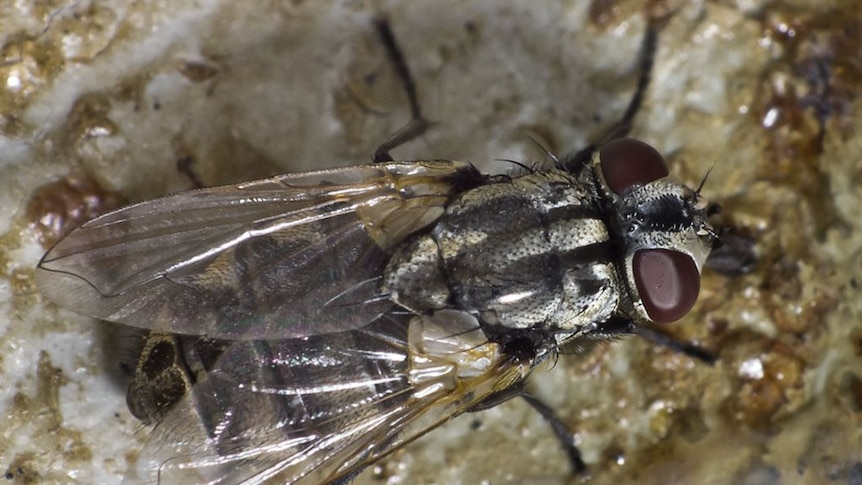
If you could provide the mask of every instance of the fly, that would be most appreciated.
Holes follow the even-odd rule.
[[[262,483],[272,479],[290,483],[343,483],[377,460],[461,413],[487,408],[518,394],[532,369],[567,349],[638,331],[639,325],[678,320],[692,308],[698,296],[701,269],[717,238],[707,219],[713,211],[699,193],[673,180],[661,154],[643,142],[624,138],[647,84],[657,33],[651,25],[645,37],[639,87],[621,123],[599,144],[557,160],[552,168],[528,170],[519,176],[485,176],[468,163],[445,160],[394,161],[388,152],[427,127],[419,112],[412,81],[385,21],[377,29],[405,82],[415,121],[377,150],[374,164],[278,176],[229,186],[194,190],[129,206],[89,221],[58,242],[41,260],[36,274],[43,294],[55,303],[87,315],[159,333],[149,342],[129,394],[133,413],[156,425],[126,481],[153,483]],[[168,396],[148,387],[147,378],[166,379],[181,391]],[[191,361],[187,378],[165,374],[169,367]],[[584,467],[573,445],[568,449],[577,468]],[[532,398],[527,400],[545,414],[550,412]]]

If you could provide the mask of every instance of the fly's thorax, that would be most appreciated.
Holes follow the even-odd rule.
[[[608,215],[608,224],[619,249],[620,267],[627,291],[622,310],[636,321],[670,322],[679,319],[689,311],[697,298],[700,282],[700,273],[714,243],[715,233],[708,222],[707,205],[697,192],[676,181],[669,173],[665,161],[657,151],[645,143],[629,139],[621,139],[610,143],[594,155],[593,166]]]
[[[389,295],[391,300],[418,314],[428,314],[438,310],[451,308],[449,283],[441,265],[439,251],[436,243],[430,235],[426,234],[414,239],[397,250],[384,271],[384,278],[382,292]]]
[[[419,314],[429,314],[445,309],[455,309],[471,313],[486,327],[500,329],[539,329],[552,333],[570,333],[593,322],[606,319],[616,311],[619,300],[619,278],[614,263],[615,249],[602,213],[601,198],[591,177],[582,178],[564,171],[553,170],[528,174],[503,182],[485,185],[463,193],[447,206],[446,212],[430,231],[402,247],[392,258],[385,273],[383,290],[397,303]]]

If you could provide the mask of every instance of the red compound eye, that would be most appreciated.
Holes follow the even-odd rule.
[[[600,165],[605,180],[611,190],[616,194],[620,194],[635,185],[642,185],[667,176],[669,172],[663,156],[651,146],[641,141],[629,138],[621,138],[609,142],[600,149]]]
[[[655,323],[668,323],[679,319],[690,311],[698,297],[700,282],[700,274],[694,261],[691,257],[681,252],[664,249],[649,249],[636,252],[633,259],[633,271],[636,285],[648,315]]]

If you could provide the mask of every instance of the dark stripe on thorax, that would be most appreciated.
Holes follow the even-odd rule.
[[[562,266],[566,268],[584,267],[594,264],[599,264],[612,262],[617,255],[616,246],[610,241],[602,241],[602,242],[591,244],[566,251],[562,251],[557,255]]]
[[[598,206],[587,204],[581,204],[577,205],[568,205],[552,208],[548,210],[545,216],[547,223],[553,223],[557,221],[566,220],[593,219],[602,220],[602,215]]]

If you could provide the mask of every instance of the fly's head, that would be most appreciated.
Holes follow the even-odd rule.
[[[717,206],[710,205],[699,196],[700,188],[694,190],[679,183],[670,176],[665,160],[654,148],[640,141],[625,138],[612,141],[597,152],[594,164],[607,205],[610,226],[618,243],[631,305],[629,310],[636,321],[671,322],[679,319],[691,309],[698,297],[701,269],[718,238],[707,220]]]

